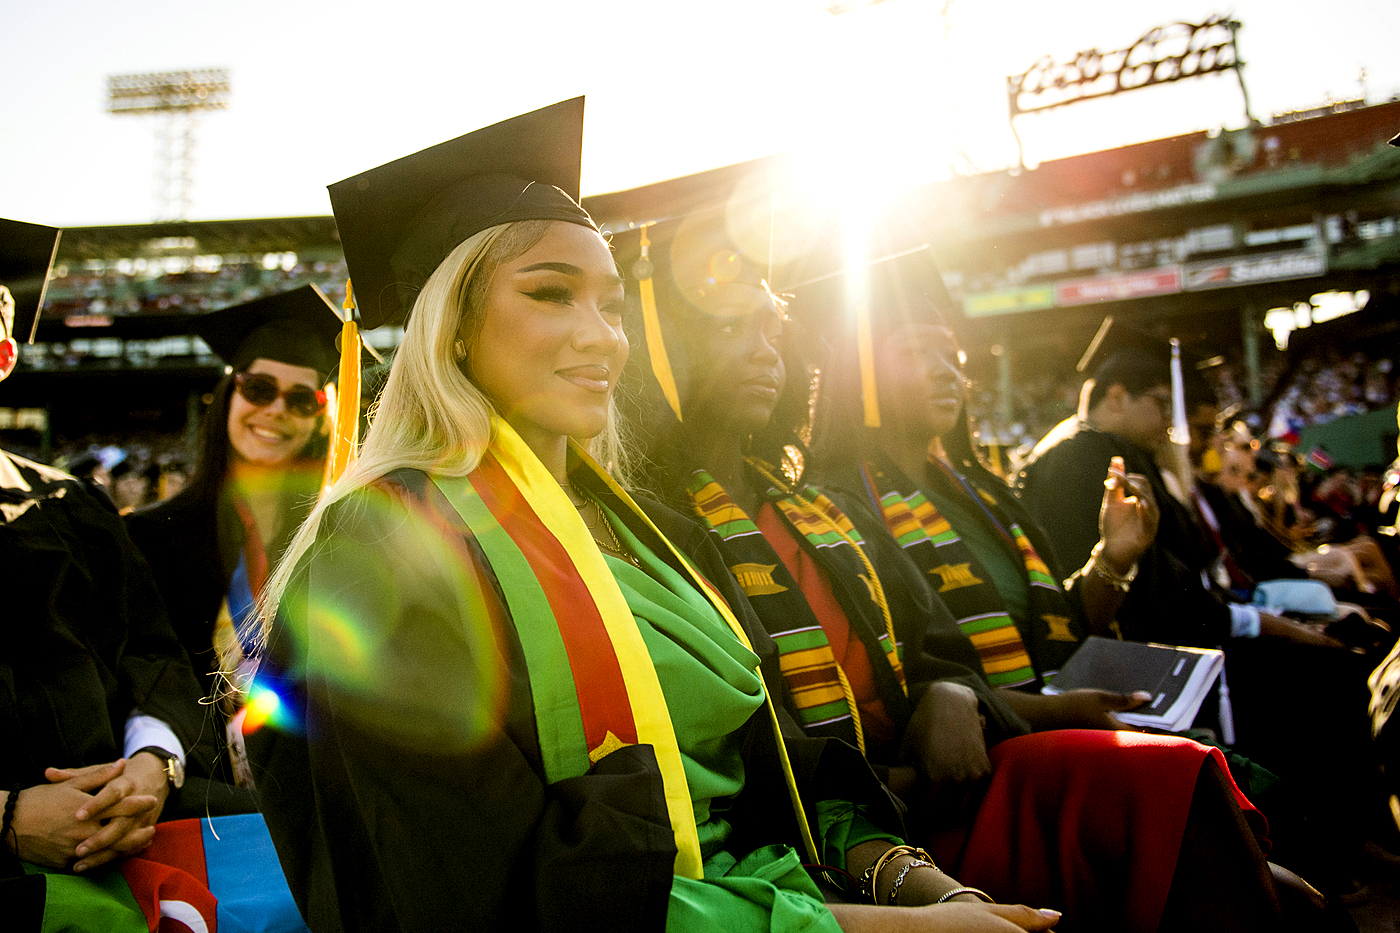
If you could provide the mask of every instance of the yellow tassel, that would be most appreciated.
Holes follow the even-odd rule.
[[[644,328],[652,370],[666,400],[679,421],[683,421],[677,388],[665,346],[655,299],[652,275],[639,279],[639,290],[642,307]],[[644,225],[640,232],[641,260],[647,261],[650,243]]]
[[[862,396],[864,411],[864,423],[867,428],[877,428],[881,426],[875,371],[871,317],[868,299],[863,297],[857,307],[857,335],[862,387]]]
[[[342,326],[338,384],[327,469],[328,485],[335,482],[356,457],[358,444],[360,397],[360,361],[358,329],[353,317],[354,302],[351,284],[347,279],[344,307],[347,314]]]

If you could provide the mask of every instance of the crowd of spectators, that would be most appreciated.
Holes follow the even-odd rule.
[[[1329,346],[1318,346],[1293,355],[1269,354],[1261,361],[1260,380],[1264,401],[1258,408],[1251,405],[1242,354],[1234,351],[1202,371],[1215,390],[1222,410],[1245,422],[1256,437],[1295,440],[1302,429],[1352,415],[1367,413],[1395,406],[1400,399],[1400,384],[1392,354],[1382,349],[1341,351]],[[1016,372],[1007,406],[994,381],[974,381],[970,398],[971,415],[983,443],[1006,451],[1014,458],[1025,453],[1055,425],[1076,411],[1081,377],[1067,365],[1049,372]]]
[[[139,266],[125,262],[104,264],[102,269],[77,268],[54,279],[48,289],[44,314],[48,318],[65,318],[72,314],[101,315],[191,313],[213,310],[314,282],[334,300],[342,299],[347,275],[344,261],[301,261],[293,253],[225,258],[212,268],[203,270],[180,262],[171,272],[154,260]]]

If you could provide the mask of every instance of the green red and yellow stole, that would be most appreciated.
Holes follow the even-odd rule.
[[[697,513],[718,536],[721,554],[778,648],[780,667],[799,720],[809,734],[839,737],[865,751],[859,710],[851,687],[814,612],[785,565],[753,521],[706,471],[696,470],[687,488]],[[899,648],[881,583],[863,550],[861,537],[846,517],[826,496],[811,490],[798,493],[776,478],[770,466],[750,457],[749,464],[768,484],[767,497],[796,533],[804,548],[823,568],[852,629],[867,649],[882,697],[891,696],[902,705],[907,693]],[[892,715],[898,707],[885,700]]]
[[[975,500],[991,525],[1020,558],[1029,586],[1031,620],[1024,631],[1009,614],[982,562],[920,488],[890,464],[867,461],[861,464],[862,478],[870,500],[880,512],[893,537],[922,571],[929,575],[931,584],[976,649],[989,682],[994,686],[1009,687],[1041,683],[1042,676],[1054,673],[1083,638],[1062,590],[1018,523],[1006,516],[995,496],[958,476],[945,477],[946,467],[934,462],[929,465],[930,481],[938,482],[948,495],[967,495]]]
[[[493,418],[494,437],[476,470],[464,478],[432,477],[477,539],[499,582],[525,654],[546,778],[550,782],[582,774],[608,753],[629,744],[651,744],[659,765],[678,852],[675,874],[700,879],[704,873],[692,802],[678,744],[657,674],[629,606],[586,526],[557,481],[507,423]],[[571,444],[571,453],[619,500],[626,521],[650,528],[656,539],[666,540],[633,501],[580,447]],[[745,646],[751,647],[741,625],[716,593],[671,546],[672,553]],[[808,831],[781,739],[778,745],[800,827]],[[769,702],[770,723],[777,734],[778,720]],[[809,836],[808,856],[817,857]]]

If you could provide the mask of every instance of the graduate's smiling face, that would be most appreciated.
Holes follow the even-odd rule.
[[[933,436],[941,437],[956,426],[965,395],[961,351],[952,331],[943,325],[919,323],[898,325],[877,342],[876,365],[882,420],[914,442],[926,445]]]
[[[518,257],[497,267],[487,290],[479,332],[473,338],[465,319],[457,335],[468,344],[467,370],[475,385],[488,397],[502,417],[537,451],[566,437],[584,440],[600,435],[608,424],[611,396],[628,356],[629,346],[623,327],[624,292],[611,252],[599,234],[577,223],[555,222],[535,245]]]
[[[690,359],[686,393],[682,401],[683,418],[716,433],[746,437],[764,429],[772,416],[786,382],[786,370],[781,351],[785,321],[771,294],[765,288],[733,282],[723,287],[721,297],[683,325]]]
[[[285,396],[281,394],[269,404],[261,406],[252,404],[239,391],[232,391],[227,422],[230,444],[235,455],[243,461],[271,466],[290,462],[307,446],[316,428],[319,416],[302,416],[288,410]],[[304,387],[315,393],[319,378],[315,369],[258,357],[244,372],[251,374],[264,374],[276,380],[279,394],[294,386]]]

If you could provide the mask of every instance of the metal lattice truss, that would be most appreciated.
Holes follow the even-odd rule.
[[[1023,73],[1006,78],[1010,118],[1026,113],[1042,111],[1085,100],[1110,96],[1118,93],[1231,70],[1239,74],[1242,92],[1244,87],[1236,41],[1239,22],[1222,15],[1214,15],[1199,24],[1180,22],[1153,28],[1127,48],[1109,52],[1093,49],[1079,52],[1068,62],[1058,62],[1046,55]],[[1249,109],[1246,95],[1246,114]]]
[[[194,71],[114,76],[109,78],[108,112],[119,115],[154,115],[158,117],[155,187],[156,220],[174,220],[187,218],[192,202],[194,155],[198,115],[203,111],[226,109],[231,88],[228,71],[224,69],[206,69]]]

